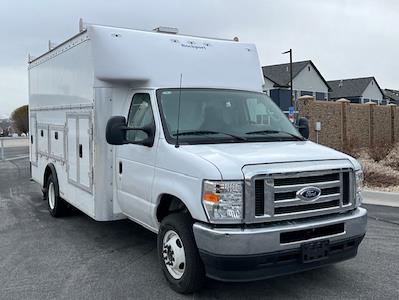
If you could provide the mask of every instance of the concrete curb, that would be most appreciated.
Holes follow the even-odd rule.
[[[386,206],[399,207],[399,193],[389,192],[383,192],[371,190],[363,190],[362,193],[364,201],[362,201],[366,204],[382,205]]]

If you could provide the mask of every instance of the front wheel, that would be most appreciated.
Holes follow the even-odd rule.
[[[204,266],[200,258],[193,234],[191,217],[186,214],[180,213],[174,213],[164,218],[161,223],[158,235],[158,254],[163,272],[167,280],[173,289],[180,293],[191,293],[201,288],[204,282],[205,276]]]

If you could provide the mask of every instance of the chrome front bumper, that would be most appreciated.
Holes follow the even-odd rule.
[[[366,231],[367,221],[367,210],[363,208],[357,208],[355,210],[345,213],[307,219],[303,219],[291,221],[285,221],[268,224],[259,227],[227,228],[221,228],[198,222],[193,225],[193,229],[196,242],[200,252],[203,252],[215,255],[234,256],[239,256],[263,254],[295,249],[299,249],[302,243],[327,239],[332,243],[341,241],[364,235]],[[344,228],[343,232],[330,235],[324,235],[319,237],[286,243],[281,243],[281,234],[291,232],[306,230],[310,230],[331,225],[343,223]]]

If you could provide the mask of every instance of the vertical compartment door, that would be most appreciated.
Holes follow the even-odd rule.
[[[37,120],[36,115],[31,115],[30,120],[30,128],[29,133],[30,131],[30,161],[33,165],[37,165],[37,158],[38,160],[37,153]]]
[[[77,162],[78,164],[77,155],[77,120],[76,116],[67,116],[67,151],[68,173],[68,181],[71,183],[78,184],[78,169]]]
[[[79,134],[78,139],[78,172],[79,184],[84,188],[91,191],[92,182],[92,165],[91,160],[92,162],[91,151],[91,121],[90,117],[83,116],[79,116],[78,123],[78,130]]]
[[[91,193],[92,191],[92,137],[91,114],[80,114],[72,115],[72,114],[67,117],[67,148],[68,170],[68,181],[73,184]]]

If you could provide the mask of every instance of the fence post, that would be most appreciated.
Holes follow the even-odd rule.
[[[369,105],[369,148],[375,147],[374,146],[374,130],[375,126],[374,121],[374,106],[377,105],[375,102],[370,102],[372,101],[368,102],[365,104]]]
[[[312,110],[313,112],[312,105],[315,101],[315,98],[312,96],[302,96],[297,99],[298,120],[300,117],[304,117],[308,119],[309,123],[310,130],[310,134],[309,139],[313,141],[315,141],[315,133],[318,137],[319,132],[315,132],[314,127],[314,120],[311,115]]]
[[[390,105],[389,103],[390,108],[391,124],[390,123],[391,129],[391,144],[394,144],[396,142],[395,135],[396,134],[395,129],[395,122],[397,117],[399,116],[395,115],[396,109],[396,104],[391,103]]]
[[[310,110],[311,112],[311,108],[309,107],[315,100],[313,96],[302,96],[298,98],[297,103],[297,107],[299,114],[300,117],[309,117],[308,114]]]
[[[335,102],[341,103],[341,149],[344,150],[348,145],[348,129],[347,131],[348,125],[347,127],[348,119],[347,115],[348,111],[348,107],[350,102],[348,99],[342,98],[338,100]]]

